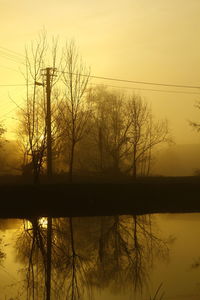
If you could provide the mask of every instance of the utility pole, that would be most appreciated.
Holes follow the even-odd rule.
[[[47,140],[47,176],[50,182],[50,179],[52,175],[52,143],[51,124],[51,90],[52,86],[51,85],[51,81],[52,77],[56,76],[55,72],[56,70],[56,68],[48,67],[44,69],[42,69],[42,75],[44,76],[44,80],[46,84],[46,120]],[[36,83],[38,85],[42,85],[44,84]]]
[[[55,76],[54,71],[55,73],[56,68],[47,67],[47,68],[42,71],[44,71],[43,75],[47,78],[45,79],[46,83],[46,110],[47,108],[46,115],[46,120],[47,140],[47,175],[49,183],[51,181],[52,173],[52,145],[51,124],[51,77]],[[47,219],[47,245],[46,266],[46,300],[50,300],[51,298],[51,272],[52,250],[52,217],[49,216]]]
[[[50,79],[51,73],[52,68],[46,68],[46,98],[47,102],[46,104],[47,109],[46,118],[47,136],[47,175],[49,179],[52,175],[52,149],[51,130],[51,86],[50,82],[51,83]]]

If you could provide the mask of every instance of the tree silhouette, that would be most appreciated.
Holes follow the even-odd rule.
[[[45,69],[49,62],[49,56],[51,62],[50,62],[54,72],[55,68],[59,63],[57,58],[58,52],[58,40],[54,39],[51,45],[48,44],[46,32],[42,32],[39,36],[37,40],[33,41],[30,46],[26,48],[25,67],[24,76],[26,84],[26,90],[25,103],[20,107],[18,112],[19,126],[17,130],[18,142],[20,148],[23,154],[23,159],[22,168],[26,172],[33,173],[35,183],[39,182],[39,176],[46,158],[47,138],[47,128],[46,123],[47,111],[46,107],[45,84],[44,77],[42,71]],[[50,85],[52,90],[56,80],[57,80],[55,76],[51,76],[51,80]],[[52,139],[55,140],[55,134]]]
[[[152,150],[158,145],[171,141],[169,133],[168,124],[166,120],[159,121],[155,121],[150,108],[140,97],[133,95],[128,102],[127,107],[127,113],[132,120],[129,133],[129,142],[131,146],[130,155],[131,165],[129,169],[132,173],[133,177],[136,178],[140,174],[144,176],[149,174],[151,166]]]
[[[84,136],[89,129],[88,125],[88,121],[91,115],[91,109],[88,102],[86,98],[88,81],[89,79],[89,72],[83,63],[81,57],[80,57],[75,43],[72,40],[66,47],[64,51],[64,59],[63,80],[65,89],[64,94],[63,100],[61,108],[60,113],[63,118],[64,122],[64,132],[67,142],[69,150],[69,180],[72,181],[75,155],[75,150],[77,145]]]
[[[127,117],[125,102],[125,96],[118,93],[114,93],[107,90],[103,87],[92,90],[90,96],[90,100],[93,105],[93,121],[91,134],[98,153],[98,161],[97,166],[100,171],[105,171],[109,169],[115,172],[119,173],[121,170],[121,166],[128,152],[128,133],[131,123],[131,119]]]

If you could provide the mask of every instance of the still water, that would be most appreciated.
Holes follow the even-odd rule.
[[[200,300],[200,214],[156,214],[158,215],[134,216],[124,216],[53,219],[52,236],[52,258],[51,262],[52,280],[52,299],[83,299],[110,300],[127,300],[131,299],[140,300],[152,300],[158,290],[155,300],[177,300],[181,299],[188,300]],[[0,220],[0,300],[32,299],[41,300],[45,299],[45,289],[46,245],[47,228],[46,219],[29,221],[17,220]]]

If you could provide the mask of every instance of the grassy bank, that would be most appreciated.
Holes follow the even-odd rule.
[[[80,180],[72,184],[56,181],[50,184],[44,182],[38,185],[34,185],[29,182],[24,182],[19,178],[15,177],[10,181],[1,181],[0,189],[1,201],[0,217],[5,218],[10,217],[17,218],[15,217],[42,216],[64,217],[71,216],[93,216],[123,214],[137,214],[158,213],[173,212],[171,213],[184,212],[200,212],[200,178],[196,177],[165,177],[141,178],[135,181],[129,179],[117,180],[108,180],[94,181],[89,184],[87,180],[83,181]]]

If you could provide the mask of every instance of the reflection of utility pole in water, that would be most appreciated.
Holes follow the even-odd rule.
[[[47,271],[46,278],[46,300],[50,300],[51,298],[51,266],[52,242],[52,218],[50,217],[48,217],[47,228],[47,260],[46,273]]]
[[[45,73],[43,74],[46,78],[46,101],[47,99],[46,106],[46,119],[47,141],[47,175],[49,183],[50,183],[52,175],[52,146],[51,125],[51,87],[52,89],[51,81],[51,77],[55,76],[55,73],[54,75],[56,69],[48,67],[49,68],[44,69]],[[52,219],[49,215],[47,225],[47,247],[46,268],[46,300],[50,300],[51,298],[51,265],[52,243]]]

